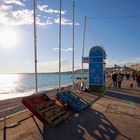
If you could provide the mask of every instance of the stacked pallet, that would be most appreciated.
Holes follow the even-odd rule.
[[[53,126],[55,126],[66,119],[67,117],[68,119],[69,113],[65,111],[63,107],[57,104],[56,103],[54,100],[50,100],[45,94],[40,94],[42,95],[34,95],[27,97],[23,98],[22,103],[35,115],[38,119],[44,123],[48,123],[52,125]]]
[[[59,103],[59,105],[55,100],[51,100],[47,95],[43,94],[38,94],[29,96],[22,99],[22,103],[36,116],[39,120],[45,124],[45,123],[49,123],[50,125],[55,126],[66,119],[69,115],[69,112],[64,109],[62,105],[63,103],[64,104],[70,107],[79,112],[83,111],[89,104],[84,100],[80,97],[70,91],[60,91],[62,92],[58,92],[56,95],[57,98],[62,104]]]
[[[87,102],[80,97],[73,93],[74,92],[68,91],[60,91],[62,92],[58,92],[56,95],[58,100],[62,102],[64,104],[66,104],[75,110],[79,112],[80,112],[89,105]]]

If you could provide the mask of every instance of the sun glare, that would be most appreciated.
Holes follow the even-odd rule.
[[[0,93],[4,93],[2,94],[6,93],[10,93],[15,91],[17,86],[18,86],[18,81],[20,77],[18,76],[20,75],[14,74],[0,74],[0,80],[1,78],[0,83]]]
[[[12,48],[17,46],[18,42],[18,38],[17,31],[13,29],[9,28],[4,28],[0,30],[0,47],[8,48]]]

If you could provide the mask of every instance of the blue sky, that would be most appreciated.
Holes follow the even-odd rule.
[[[107,67],[114,66],[114,64],[123,65],[128,65],[134,63],[140,63],[140,21],[140,1],[138,0],[75,0],[75,69],[81,68],[81,61],[82,45],[84,17],[87,16],[87,24],[85,46],[85,56],[88,56],[88,53],[91,47],[95,45],[102,45],[107,53]],[[1,0],[0,3],[0,62],[1,66],[0,73],[27,72],[34,72],[33,35],[33,0]],[[59,17],[59,0],[36,0],[37,6],[37,36],[38,44],[37,42],[38,62],[38,72],[53,72],[58,71],[58,39]],[[72,69],[72,4],[73,0],[62,0],[62,67],[62,71],[67,71]],[[118,18],[103,18],[105,17],[120,17]]]

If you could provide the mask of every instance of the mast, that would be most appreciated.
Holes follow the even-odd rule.
[[[34,56],[35,70],[35,88],[36,94],[38,92],[38,88],[37,77],[37,43],[36,38],[37,40],[36,29],[36,0],[34,0],[34,5],[33,3],[34,9],[33,19],[34,25]]]
[[[84,69],[83,62],[84,53],[85,43],[85,39],[86,27],[87,17],[85,15],[84,24],[84,31],[83,38],[83,42],[82,55],[82,63],[81,61],[82,67],[82,72],[81,70],[82,76],[82,81],[83,79],[83,67]]]
[[[73,44],[72,42],[73,46],[72,57],[72,76],[73,84],[72,88],[74,91],[74,54],[75,42],[74,44],[75,39],[74,41],[75,34],[74,29],[75,31],[75,25],[74,27],[75,23],[75,2],[73,0]]]
[[[59,22],[59,92],[61,89],[61,12],[62,4],[62,0],[60,0],[60,9]]]

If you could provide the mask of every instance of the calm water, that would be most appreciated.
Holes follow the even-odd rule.
[[[34,74],[0,74],[0,100],[17,97],[30,95],[31,94],[35,91],[35,78]],[[41,74],[38,74],[38,86],[39,90],[47,90],[52,88],[56,88],[58,87],[59,75],[55,73],[45,73]],[[72,74],[64,73],[66,74],[61,74],[61,85],[67,85],[72,83]],[[75,74],[75,77],[79,77],[81,75],[79,74]]]

